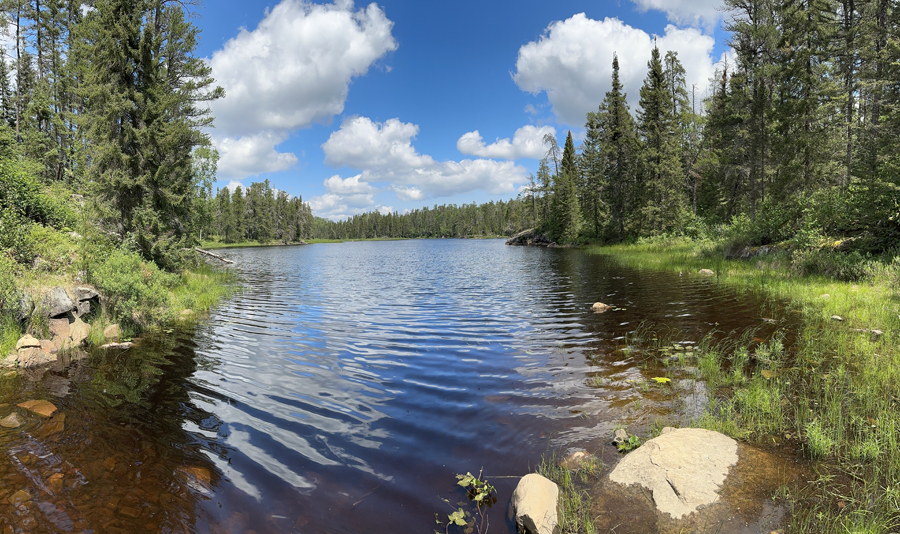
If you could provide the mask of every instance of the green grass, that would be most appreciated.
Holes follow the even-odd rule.
[[[897,330],[900,320],[900,261],[867,262],[863,279],[853,283],[818,275],[798,274],[795,259],[788,252],[747,260],[725,260],[722,246],[715,243],[680,240],[660,240],[629,245],[589,248],[588,252],[606,255],[631,268],[676,271],[689,276],[703,268],[715,270],[714,282],[767,299],[772,314],[796,313],[801,319],[793,354],[786,353],[779,337],[757,346],[745,337],[738,339],[700,345],[698,367],[712,394],[710,410],[698,424],[749,441],[764,441],[774,436],[789,436],[798,440],[809,459],[816,461],[823,476],[808,484],[793,500],[792,532],[885,532],[900,528],[900,378],[900,353]],[[833,314],[842,317],[843,321],[832,320]],[[882,330],[880,337],[869,330]]]
[[[559,519],[557,533],[562,534],[593,534],[597,532],[596,528],[591,517],[591,497],[587,487],[589,483],[598,478],[602,470],[602,463],[594,457],[587,458],[578,469],[572,469],[562,465],[556,456],[543,456],[541,463],[536,467],[535,471],[558,485],[559,489],[558,511]]]

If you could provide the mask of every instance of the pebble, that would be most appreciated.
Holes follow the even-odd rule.
[[[9,501],[12,505],[17,506],[21,504],[31,500],[32,498],[31,494],[24,490],[19,490],[8,498]]]

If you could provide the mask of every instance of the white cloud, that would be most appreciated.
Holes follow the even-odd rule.
[[[494,194],[515,191],[515,184],[525,181],[525,169],[509,161],[500,162],[486,159],[438,162],[428,155],[419,154],[411,143],[418,131],[418,126],[392,119],[379,124],[366,117],[356,117],[344,121],[340,129],[332,134],[322,146],[326,163],[335,167],[349,167],[361,170],[361,180],[365,182],[390,182],[396,190],[396,186],[413,186],[399,193],[408,197],[446,196],[479,190]]]
[[[532,93],[545,92],[559,121],[572,126],[582,126],[587,112],[596,110],[610,86],[613,54],[618,54],[621,79],[633,110],[639,99],[639,90],[647,71],[647,66],[654,43],[654,37],[641,30],[627,25],[615,18],[607,18],[601,21],[589,19],[582,12],[566,20],[551,23],[539,40],[525,44],[520,48],[513,77],[519,88]],[[656,40],[662,54],[669,50],[676,51],[687,72],[686,79],[689,91],[692,84],[696,84],[698,93],[702,94],[715,70],[711,54],[715,43],[713,38],[695,28],[681,29],[670,24]]]
[[[722,18],[723,12],[723,0],[631,0],[644,12],[652,9],[665,12],[670,22],[682,25],[702,26],[709,30]]]
[[[425,193],[418,188],[414,187],[393,186],[393,189],[399,199],[403,201],[416,201],[425,199],[426,197]]]
[[[218,177],[229,179],[242,179],[265,172],[277,172],[290,169],[298,162],[298,158],[292,153],[277,152],[274,148],[285,140],[287,136],[267,132],[263,132],[253,135],[246,136],[235,139],[227,137],[215,139],[216,147],[221,155],[218,165]]]
[[[327,192],[325,196],[334,195],[338,198],[340,203],[346,206],[357,208],[369,207],[374,205],[374,195],[378,190],[367,183],[360,181],[361,175],[344,179],[336,175],[324,180],[323,184]]]
[[[210,104],[216,122],[215,142],[222,156],[219,166],[225,176],[251,175],[289,168],[287,155],[281,153],[274,164],[264,157],[243,162],[237,156],[230,158],[228,152],[237,148],[248,136],[258,143],[260,138],[285,140],[291,131],[329,120],[343,111],[351,80],[366,73],[377,60],[398,47],[391,33],[393,24],[375,3],[355,11],[352,0],[337,0],[332,4],[319,5],[302,0],[284,0],[270,10],[254,31],[243,29],[209,60],[215,79],[226,91],[226,97]],[[269,148],[269,155],[275,152],[276,143]],[[229,167],[239,162],[239,170]]]
[[[427,167],[435,163],[431,157],[419,155],[410,142],[418,133],[418,126],[410,123],[403,123],[396,118],[390,119],[382,123],[376,123],[366,117],[356,117],[344,121],[339,130],[331,134],[329,138],[322,146],[325,153],[325,163],[337,167],[344,166],[362,169],[386,169],[398,164],[405,168]]]
[[[242,191],[246,188],[245,187],[240,181],[234,180],[230,180],[226,187],[229,191],[230,194],[233,194],[237,188],[237,187],[241,187]]]
[[[543,143],[543,139],[546,134],[556,135],[555,128],[548,126],[537,127],[529,125],[519,128],[515,133],[511,142],[509,138],[499,139],[487,146],[478,131],[469,132],[460,137],[457,143],[457,148],[461,153],[480,157],[513,160],[524,158],[540,159],[545,155],[547,148]]]
[[[361,175],[343,179],[336,175],[325,180],[323,183],[327,191],[330,193],[345,195],[360,194],[373,194],[377,191],[374,187],[367,183],[360,181]]]

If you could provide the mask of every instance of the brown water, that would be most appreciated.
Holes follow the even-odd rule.
[[[760,302],[721,289],[714,278],[620,269],[602,257],[571,250],[504,247],[502,241],[427,240],[229,250],[247,284],[243,294],[218,308],[197,330],[150,335],[124,353],[94,353],[40,373],[0,380],[0,418],[16,410],[28,420],[24,427],[0,431],[0,532],[432,532],[435,512],[452,512],[441,499],[460,500],[454,474],[480,470],[499,489],[490,532],[513,531],[504,512],[517,475],[529,472],[546,453],[584,447],[613,462],[615,450],[606,444],[617,425],[641,432],[653,424],[682,423],[698,416],[706,400],[706,390],[686,373],[681,388],[647,386],[661,371],[658,363],[648,363],[640,346],[626,347],[626,337],[642,323],[679,332],[675,340],[688,347],[713,329],[725,334],[755,326],[763,339],[775,329],[760,318],[774,313]],[[60,411],[44,420],[14,405],[30,399],[49,399]],[[590,305],[599,299],[621,310],[593,315]]]

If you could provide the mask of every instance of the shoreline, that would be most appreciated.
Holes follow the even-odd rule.
[[[896,403],[900,396],[900,351],[897,347],[898,306],[893,296],[900,277],[897,264],[875,264],[861,281],[841,281],[821,275],[797,274],[791,255],[785,251],[744,259],[726,259],[721,243],[690,241],[686,239],[661,239],[637,244],[581,247],[586,253],[605,255],[623,266],[643,270],[664,270],[694,276],[702,269],[713,270],[710,282],[785,303],[802,318],[793,354],[785,355],[783,362],[748,362],[750,377],[729,375],[735,357],[711,346],[708,359],[700,358],[701,375],[710,387],[711,404],[698,426],[721,432],[741,441],[756,445],[772,439],[799,447],[806,462],[819,464],[820,478],[805,482],[800,489],[786,487],[779,491],[791,511],[790,530],[829,532],[858,529],[863,526],[895,529],[900,521],[891,489],[900,485],[900,442],[895,437],[900,421]],[[842,506],[834,506],[834,494],[842,495]]]

